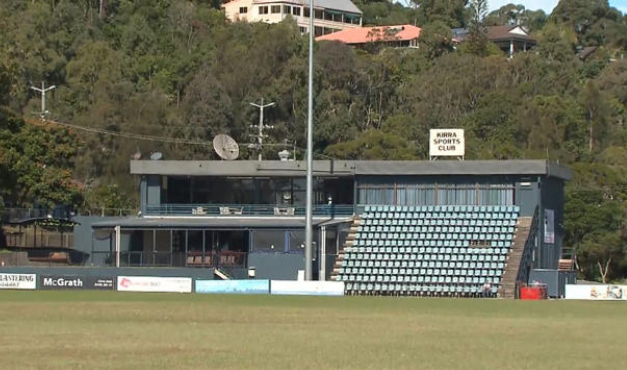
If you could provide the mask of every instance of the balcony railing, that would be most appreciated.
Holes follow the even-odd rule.
[[[306,211],[306,207],[302,206],[270,205],[228,204],[161,204],[163,205],[149,206],[146,207],[146,215],[153,216],[260,216],[305,216]],[[330,217],[348,217],[354,214],[354,205],[345,205],[325,204],[323,205],[315,205],[312,210],[313,216]]]

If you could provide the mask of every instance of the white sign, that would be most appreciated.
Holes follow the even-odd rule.
[[[12,274],[0,273],[0,289],[9,289],[28,290],[32,290],[36,289],[36,274]]]
[[[273,295],[313,295],[336,296],[344,296],[344,282],[314,281],[285,281],[271,280],[270,285],[270,293]]]
[[[565,288],[565,299],[591,300],[627,300],[627,286],[621,285],[573,285],[567,284]]]
[[[548,244],[555,244],[555,222],[554,211],[550,209],[545,209],[545,214],[544,237],[544,242]]]
[[[448,156],[461,157],[465,156],[465,144],[464,129],[432,129],[430,132],[430,157],[439,157]]]
[[[157,277],[135,276],[117,276],[117,290],[124,292],[160,292],[183,293],[192,293],[192,278],[170,277]]]

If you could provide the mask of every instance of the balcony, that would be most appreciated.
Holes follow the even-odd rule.
[[[146,206],[146,216],[192,216],[205,217],[210,216],[239,217],[262,216],[304,217],[306,213],[306,207],[302,206],[278,205],[225,204],[161,204],[163,205]],[[324,204],[322,205],[314,205],[312,212],[313,216],[334,218],[335,217],[349,217],[354,215],[354,205],[346,205]]]

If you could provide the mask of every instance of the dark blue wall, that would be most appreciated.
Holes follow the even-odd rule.
[[[304,254],[252,253],[248,257],[248,263],[249,267],[255,267],[256,271],[256,279],[296,280],[298,275],[298,270],[304,270]]]

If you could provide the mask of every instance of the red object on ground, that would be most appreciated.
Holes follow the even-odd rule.
[[[546,291],[546,286],[542,285],[536,286],[520,286],[520,300],[543,300],[547,298]]]

